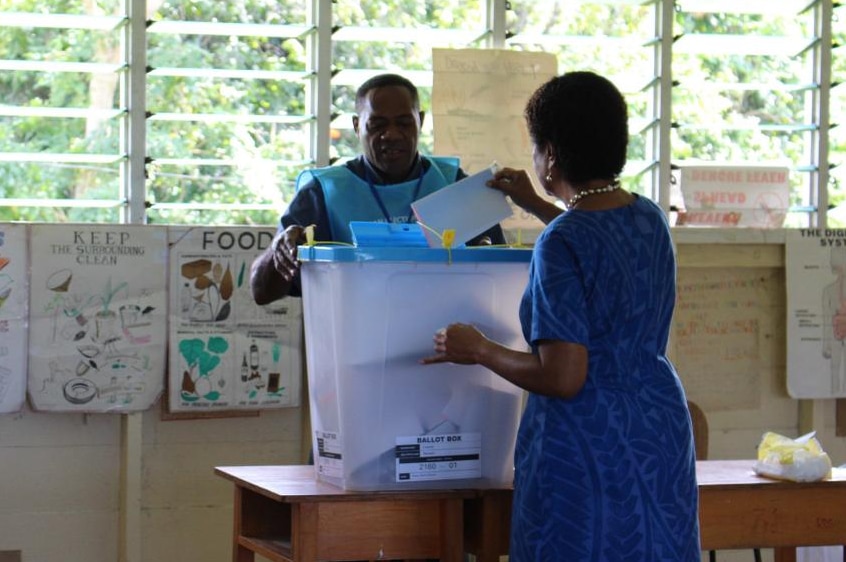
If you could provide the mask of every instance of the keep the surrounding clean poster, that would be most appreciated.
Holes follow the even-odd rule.
[[[27,342],[28,305],[27,226],[22,224],[2,224],[0,228],[0,413],[18,412],[23,406],[26,392]]]
[[[300,299],[288,297],[261,307],[254,302],[249,285],[250,264],[269,244],[275,233],[274,228],[232,227],[170,227],[170,332],[168,390],[169,409],[174,412],[261,409],[299,406],[302,375],[302,308]]]
[[[167,228],[147,225],[32,225],[30,242],[31,258],[30,331],[28,391],[33,407],[38,410],[124,413],[148,409],[163,391],[167,321],[166,306]]]
[[[816,399],[846,397],[846,229],[792,229],[786,231],[787,342],[787,391],[793,398]]]

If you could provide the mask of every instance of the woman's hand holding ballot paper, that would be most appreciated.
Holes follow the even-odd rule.
[[[434,248],[445,247],[459,247],[482,234],[514,213],[504,194],[488,188],[487,184],[499,167],[493,165],[412,202],[411,207],[417,221],[422,227],[429,246]]]
[[[501,192],[510,198],[519,207],[535,216],[546,225],[564,210],[540,196],[535,189],[526,171],[505,167],[495,171],[493,178],[488,181],[486,185]]]

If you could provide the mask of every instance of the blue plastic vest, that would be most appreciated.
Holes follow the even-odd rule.
[[[365,221],[386,222],[380,206],[374,197],[366,180],[358,177],[346,166],[330,166],[304,171],[300,174],[296,183],[298,189],[313,179],[319,183],[323,191],[333,241],[351,243],[352,239],[349,227],[350,221]],[[398,184],[382,185],[373,184],[390,216],[390,222],[398,223],[415,222],[413,217],[409,220],[411,210],[410,206],[418,178]],[[431,162],[424,175],[417,198],[421,198],[456,181],[460,161],[456,158],[438,157],[422,157]]]

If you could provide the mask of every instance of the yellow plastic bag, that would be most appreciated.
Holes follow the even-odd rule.
[[[756,473],[765,477],[798,482],[807,482],[823,480],[831,477],[832,464],[829,457],[815,437],[815,432],[811,432],[796,439],[792,439],[773,432],[766,432],[763,437],[758,447],[757,461],[754,467]]]

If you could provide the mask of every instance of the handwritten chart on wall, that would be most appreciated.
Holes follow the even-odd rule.
[[[523,115],[526,103],[535,89],[557,74],[557,59],[550,53],[489,49],[433,49],[433,71],[432,111],[434,118],[435,154],[461,157],[462,168],[469,173],[475,173],[491,165],[494,160],[502,166],[532,170],[532,149]],[[515,214],[502,223],[505,228],[537,228],[543,225],[534,217],[515,206]]]
[[[26,387],[28,300],[28,280],[27,225],[0,225],[0,413],[16,412],[22,408],[25,398]]]
[[[145,410],[153,404],[163,390],[167,322],[166,259],[166,228],[146,225],[32,225],[30,239],[31,263],[30,334],[28,390],[34,408],[40,410],[120,413]]]
[[[758,408],[760,399],[761,345],[761,331],[759,323],[775,281],[770,271],[756,268],[742,269],[697,269],[679,269],[677,302],[671,341],[671,356],[690,399],[695,401],[707,411]]]

